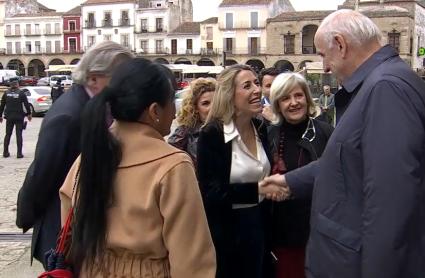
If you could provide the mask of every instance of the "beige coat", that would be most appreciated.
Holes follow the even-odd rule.
[[[210,234],[193,166],[191,160],[187,154],[167,144],[158,132],[149,126],[143,124],[118,122],[112,126],[112,131],[122,144],[122,160],[118,168],[114,191],[115,204],[108,212],[107,245],[106,258],[102,263],[109,272],[109,277],[145,277],[202,278],[215,277],[216,264],[215,257],[215,251]],[[62,223],[66,220],[67,215],[71,206],[72,190],[79,162],[79,157],[72,167],[60,191]],[[94,277],[82,271],[81,277]]]

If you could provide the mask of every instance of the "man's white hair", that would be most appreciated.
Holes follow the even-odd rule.
[[[72,75],[74,83],[82,85],[86,84],[89,73],[98,73],[103,74],[110,75],[117,64],[121,63],[122,61],[130,59],[134,57],[130,50],[119,44],[111,41],[104,41],[93,46],[83,55],[75,70]]]
[[[335,44],[334,36],[338,34],[342,35],[347,41],[349,43],[358,47],[374,42],[382,43],[383,38],[380,30],[372,20],[359,12],[347,9],[343,9],[334,12],[329,15],[323,20],[318,29],[318,32],[320,32],[330,48]]]

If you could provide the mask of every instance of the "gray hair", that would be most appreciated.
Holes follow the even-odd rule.
[[[272,110],[276,118],[273,120],[273,124],[278,124],[282,122],[283,116],[280,110],[279,102],[283,97],[288,96],[290,92],[298,86],[301,88],[305,95],[307,103],[307,114],[311,117],[315,116],[316,111],[314,102],[311,96],[310,90],[306,80],[302,75],[298,73],[286,72],[278,75],[274,80],[271,87],[270,92],[270,97]]]
[[[337,33],[343,35],[346,40],[356,46],[360,47],[363,45],[373,42],[379,42],[382,46],[383,38],[382,33],[372,20],[359,12],[347,9],[341,9],[330,14],[323,20],[318,29],[318,33],[322,34],[324,39],[327,43],[330,49],[335,44],[334,37]]]
[[[117,43],[110,41],[104,41],[90,48],[82,57],[75,70],[72,75],[74,82],[81,85],[85,85],[87,83],[88,73],[96,73],[108,75],[112,74],[113,69],[120,63],[126,60],[133,58],[134,56],[130,51],[130,50],[124,47]]]

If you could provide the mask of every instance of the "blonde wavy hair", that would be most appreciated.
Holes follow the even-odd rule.
[[[200,98],[204,93],[209,92],[214,92],[216,88],[216,81],[212,78],[199,78],[191,82],[189,90],[184,94],[181,107],[177,115],[177,120],[180,125],[191,127],[194,127],[200,124],[202,124],[200,119],[199,114],[196,109],[197,104]]]
[[[216,91],[214,95],[210,111],[206,120],[206,123],[208,123],[215,119],[222,121],[225,125],[229,123],[233,117],[235,112],[234,101],[234,96],[236,88],[235,80],[237,75],[242,71],[250,71],[257,75],[253,69],[248,65],[236,64],[225,68],[220,74],[217,80],[217,86]]]

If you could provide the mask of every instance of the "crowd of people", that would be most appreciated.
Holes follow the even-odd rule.
[[[135,58],[128,50],[113,42],[102,42],[85,53],[74,73],[74,86],[56,101],[43,121],[34,158],[18,196],[17,225],[25,231],[34,228],[31,254],[47,268],[46,253],[56,246],[57,235],[69,216],[73,215],[71,241],[66,259],[78,277],[100,277],[305,278],[333,277],[356,278],[395,277],[417,278],[425,276],[425,158],[425,84],[400,58],[390,46],[381,44],[382,35],[374,23],[364,15],[350,10],[338,10],[323,20],[315,36],[315,43],[326,72],[332,71],[342,88],[334,96],[326,84],[319,100],[320,118],[306,79],[301,74],[268,68],[257,74],[250,66],[238,64],[227,67],[216,78],[200,78],[193,81],[184,97],[180,110],[176,112],[174,101],[176,86],[174,75],[164,66],[142,58]],[[178,126],[165,142],[176,114]]]

